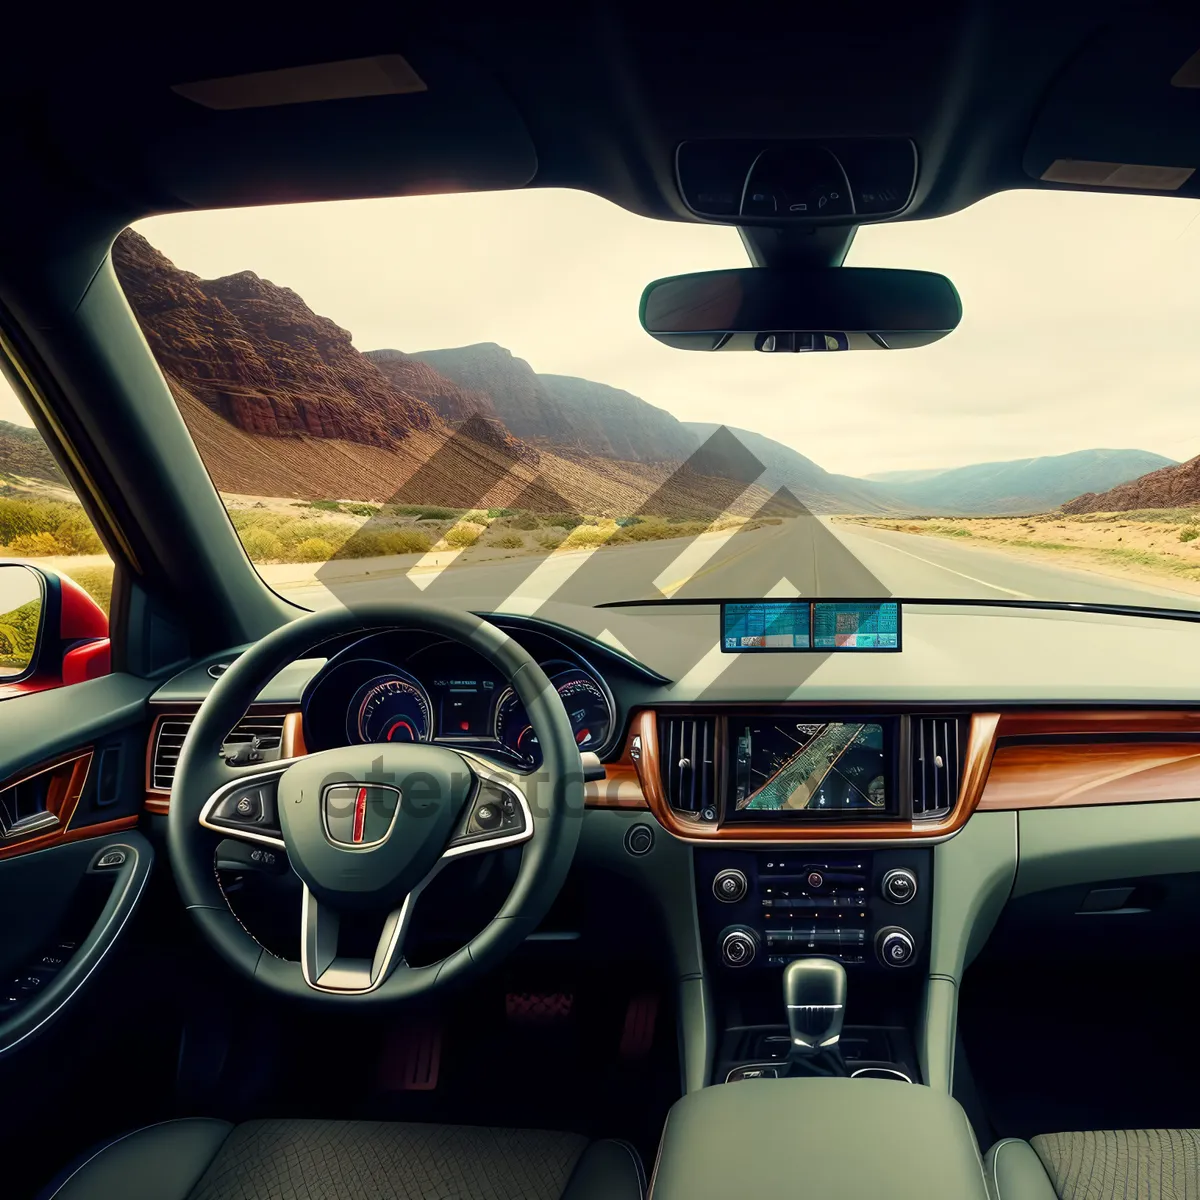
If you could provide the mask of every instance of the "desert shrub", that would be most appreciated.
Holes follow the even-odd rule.
[[[368,517],[372,517],[378,513],[380,506],[366,503],[348,503],[343,506],[344,511],[353,515]]]
[[[510,517],[516,515],[516,510],[505,508],[489,508],[486,515],[491,519],[504,518]]]
[[[582,548],[602,546],[608,542],[614,531],[615,527],[611,527],[607,529],[592,525],[579,525],[570,532],[561,545],[571,548]]]
[[[1191,542],[1200,536],[1200,530],[1195,527],[1189,527],[1181,530],[1179,534],[1179,540],[1182,542]]]
[[[334,548],[329,541],[319,537],[311,537],[296,545],[294,555],[296,561],[307,562],[325,562],[334,556]]]
[[[535,534],[535,540],[539,546],[547,550],[553,550],[558,548],[564,540],[564,535],[551,530],[543,530]]]
[[[531,531],[539,528],[540,523],[538,518],[534,514],[527,512],[522,512],[512,518],[508,523],[511,528],[519,530]]]
[[[81,511],[69,514],[62,519],[54,530],[55,539],[71,554],[98,554],[104,552],[104,548],[91,523]]]
[[[616,525],[623,528],[643,523],[644,518],[634,515],[630,516],[616,518]]]
[[[251,526],[240,535],[244,549],[252,561],[260,562],[281,558],[284,553],[284,547],[279,538],[269,529]]]
[[[519,549],[523,547],[524,543],[524,539],[517,533],[506,533],[490,541],[490,544],[499,548],[508,549]]]
[[[9,551],[12,556],[20,558],[38,558],[70,554],[69,550],[60,544],[52,533],[43,531],[22,534],[13,539],[9,545]]]
[[[105,565],[87,566],[72,568],[69,576],[86,591],[107,614],[110,610],[114,567],[110,564]]]
[[[584,523],[584,519],[581,515],[569,512],[542,513],[540,518],[543,525],[549,527],[555,527],[572,530]]]
[[[480,509],[471,509],[462,514],[461,520],[486,526],[489,522],[488,511]]]
[[[462,510],[435,506],[415,505],[400,505],[389,508],[390,512],[401,515],[413,516],[420,520],[449,520],[456,519]]]
[[[484,531],[484,527],[473,523],[461,523],[453,526],[442,536],[446,545],[452,548],[459,549],[466,548],[473,545]]]
[[[431,547],[430,538],[424,532],[413,529],[373,529],[360,531],[341,546],[336,555],[337,558],[360,558],[412,553],[426,553]]]
[[[310,501],[306,507],[318,510],[325,511],[342,512],[342,507],[338,501],[322,499]]]

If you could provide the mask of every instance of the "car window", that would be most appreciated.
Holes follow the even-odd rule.
[[[92,524],[54,458],[12,389],[0,376],[0,560],[18,560],[65,574],[81,586],[107,613],[111,599],[113,566]]]
[[[656,344],[638,327],[638,295],[649,280],[685,272],[746,265],[746,253],[732,228],[650,220],[582,192],[536,189],[524,192],[376,200],[170,215],[141,222],[114,245],[115,269],[249,556],[271,588],[310,608],[359,596],[437,600],[528,612],[551,600],[586,604],[665,597],[806,595],[1017,598],[1200,607],[1200,496],[1182,475],[1200,444],[1189,410],[1200,354],[1193,336],[1200,204],[1175,198],[1035,192],[1008,192],[941,219],[860,228],[848,262],[942,270],[960,289],[965,317],[956,332],[932,346],[891,352],[791,355],[685,353]]]

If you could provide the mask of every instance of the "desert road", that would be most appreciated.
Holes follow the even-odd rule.
[[[411,559],[397,569],[394,560],[372,560],[370,577],[364,577],[367,561],[328,564],[318,570],[314,581],[274,584],[299,603],[313,608],[374,598],[440,600],[503,611],[532,613],[547,600],[591,606],[608,601],[663,597],[698,598],[788,596],[1031,599],[1200,609],[1200,596],[1141,579],[1109,576],[1077,567],[1020,557],[999,549],[806,517],[747,532],[706,534],[701,537],[561,553],[546,558],[517,557],[470,563],[467,556],[411,569]]]

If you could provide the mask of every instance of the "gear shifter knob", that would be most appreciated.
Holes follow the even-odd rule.
[[[789,1058],[807,1058],[837,1046],[843,1023],[847,990],[847,980],[844,966],[838,961],[823,957],[808,957],[795,960],[786,966],[783,973],[783,990],[788,1020],[790,1039]]]

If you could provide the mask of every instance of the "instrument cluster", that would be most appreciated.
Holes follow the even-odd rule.
[[[310,683],[302,700],[305,742],[315,752],[341,745],[392,742],[434,742],[463,745],[504,759],[521,768],[535,768],[541,761],[536,735],[520,700],[499,672],[474,651],[454,641],[420,642],[401,630],[366,636],[332,657]],[[613,697],[602,676],[574,651],[546,636],[521,639],[543,668],[561,698],[580,750],[602,753],[613,736],[616,724]]]

